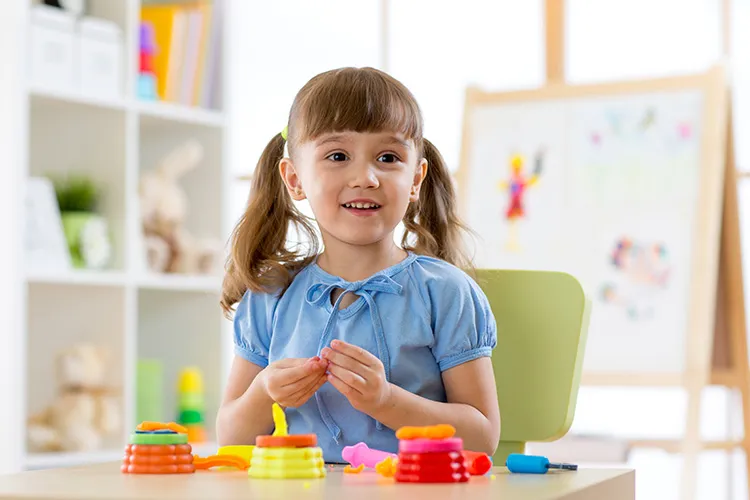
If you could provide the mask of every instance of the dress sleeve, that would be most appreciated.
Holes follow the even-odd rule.
[[[272,332],[273,316],[278,299],[273,295],[265,293],[258,293],[247,290],[236,308],[233,322],[234,330],[234,345],[235,353],[244,359],[263,368],[269,364],[269,354]]]
[[[497,331],[496,322],[487,298],[481,288],[467,275],[462,271],[455,269],[436,280],[432,280],[428,286],[432,327],[435,338],[432,351],[441,371],[445,371],[456,366],[481,357],[489,357],[497,343]]]

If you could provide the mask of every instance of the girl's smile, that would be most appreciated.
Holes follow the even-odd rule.
[[[344,203],[340,206],[345,210],[351,214],[358,217],[371,217],[378,213],[381,209],[383,205],[376,201],[368,198],[357,198]]]

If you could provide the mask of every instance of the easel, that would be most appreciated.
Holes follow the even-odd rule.
[[[684,461],[681,485],[681,497],[687,499],[695,498],[698,454],[703,450],[730,450],[740,447],[745,451],[748,488],[750,492],[750,367],[748,361],[748,350],[742,274],[741,247],[737,192],[737,173],[735,168],[731,103],[729,98],[722,215],[718,274],[715,310],[715,325],[712,344],[693,343],[688,349],[688,359],[693,361],[691,370],[681,377],[665,377],[661,379],[653,377],[587,377],[585,373],[582,383],[586,385],[659,386],[678,386],[686,389],[688,396],[686,427],[682,441],[658,440],[631,440],[630,445],[636,447],[655,447],[671,452],[682,452]],[[700,434],[701,391],[708,385],[718,385],[738,390],[742,399],[743,439],[736,441],[703,442]],[[548,85],[564,83],[565,25],[564,0],[545,0],[546,54],[546,77]],[[729,0],[723,0],[724,55],[729,56]],[[706,356],[708,350],[712,355]]]

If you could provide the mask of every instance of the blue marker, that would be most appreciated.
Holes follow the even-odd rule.
[[[506,466],[510,472],[517,473],[544,474],[550,469],[556,469],[577,471],[578,466],[573,464],[559,463],[550,463],[546,457],[540,456],[535,456],[520,454],[510,454],[506,461]]]

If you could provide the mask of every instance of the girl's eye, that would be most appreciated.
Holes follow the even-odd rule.
[[[326,158],[336,162],[346,161],[347,157],[344,153],[340,152],[336,152],[331,154]]]
[[[382,155],[378,158],[379,163],[380,162],[389,163],[394,163],[400,160],[398,158],[395,154],[387,153]]]

